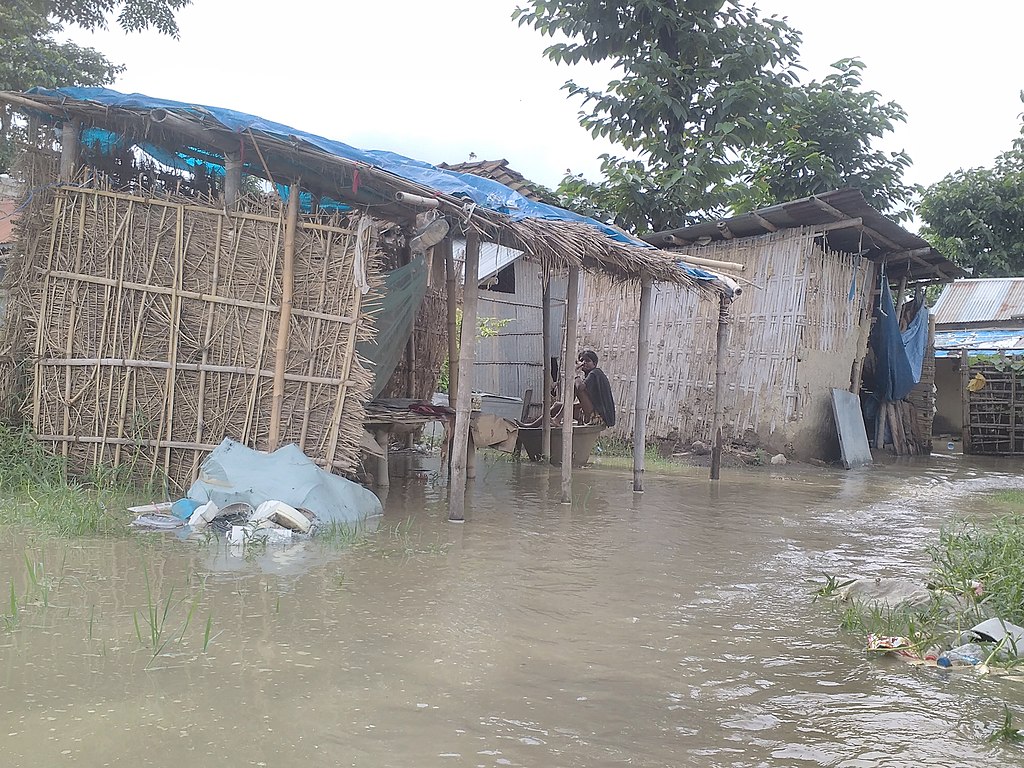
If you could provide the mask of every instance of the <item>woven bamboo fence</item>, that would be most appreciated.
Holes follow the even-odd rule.
[[[813,229],[790,229],[758,237],[721,241],[705,247],[686,249],[694,256],[746,264],[743,278],[753,284],[732,304],[728,346],[724,433],[728,439],[789,451],[800,441],[812,452],[819,452],[823,433],[831,429],[830,388],[849,389],[852,365],[868,340],[860,331],[870,293],[870,262],[823,247]],[[709,440],[714,408],[715,357],[718,305],[663,284],[653,294],[650,360],[650,405],[646,432],[652,439]],[[612,383],[619,418],[613,432],[624,438],[633,433],[639,289],[629,283],[616,285],[589,277],[581,306],[581,345],[595,348]]]
[[[261,450],[271,449],[271,420],[279,418],[279,444],[293,442],[321,465],[345,470],[355,467],[370,376],[355,355],[355,343],[373,332],[360,311],[363,295],[353,280],[357,268],[356,228],[340,218],[327,223],[299,221],[295,239],[292,312],[286,327],[279,328],[284,281],[283,248],[286,227],[284,210],[278,204],[234,214],[180,197],[142,197],[100,189],[63,187],[33,200],[21,236],[21,262],[6,333],[9,361],[17,359],[19,344],[29,360],[27,408],[36,437],[67,457],[72,470],[101,465],[132,466],[136,475],[161,478],[183,487],[195,477],[204,455],[227,436]],[[284,346],[283,392],[275,404],[274,385],[279,340]],[[373,226],[360,245],[368,263],[376,245]]]

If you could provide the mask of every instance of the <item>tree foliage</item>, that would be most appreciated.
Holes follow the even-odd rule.
[[[741,177],[742,187],[736,206],[738,210],[749,210],[845,187],[858,188],[874,207],[899,219],[910,219],[910,204],[917,188],[903,181],[903,175],[912,163],[906,152],[886,152],[872,148],[873,141],[893,131],[895,123],[906,122],[906,112],[894,101],[883,102],[878,91],[862,90],[864,63],[856,59],[844,59],[833,64],[834,72],[823,79],[800,86],[782,117],[776,142],[752,147],[744,152],[745,169]]]
[[[579,122],[596,137],[604,137],[624,148],[628,156],[602,155],[602,181],[594,182],[575,174],[566,177],[559,189],[563,204],[634,230],[667,229],[704,217],[746,210],[847,186],[857,187],[879,209],[907,219],[915,188],[902,180],[911,159],[903,152],[884,153],[871,145],[907,118],[901,107],[862,87],[863,63],[853,58],[837,62],[834,74],[803,86],[797,78],[800,35],[783,19],[762,16],[744,0],[532,0],[513,17],[547,35],[566,38],[547,47],[545,56],[558,63],[603,62],[613,65],[618,76],[603,89],[586,88],[571,80],[563,87],[584,101]]]
[[[977,168],[953,172],[924,191],[917,213],[925,223],[921,233],[932,245],[961,266],[972,269],[975,277],[1024,276],[1024,123],[1019,137],[1010,150],[998,156],[992,168]]]
[[[793,93],[799,34],[778,17],[762,17],[757,9],[732,0],[531,0],[526,7],[517,8],[514,18],[548,36],[568,38],[548,46],[544,55],[558,63],[609,63],[619,76],[602,89],[589,88],[570,80],[564,86],[570,95],[584,99],[579,122],[596,137],[605,137],[628,151],[630,157],[602,156],[603,181],[594,184],[570,177],[562,191],[571,197],[583,195],[592,208],[631,230],[661,229],[686,223],[688,214],[720,208],[728,197],[730,183],[740,171],[740,155],[746,147],[765,142],[775,129],[779,109],[784,110]]]
[[[108,84],[124,69],[96,50],[57,40],[65,24],[75,24],[86,29],[104,28],[109,15],[116,14],[116,23],[126,31],[140,31],[151,27],[162,33],[177,37],[178,29],[174,19],[174,12],[189,4],[192,0],[10,0],[0,4],[0,90],[22,91],[34,87],[91,86]],[[9,168],[13,153],[14,126],[9,108],[4,106],[0,108],[0,173]]]

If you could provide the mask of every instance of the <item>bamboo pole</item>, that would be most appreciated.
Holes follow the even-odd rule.
[[[563,399],[561,434],[562,440],[561,465],[561,504],[572,504],[573,405],[575,398],[575,366],[578,324],[578,309],[580,274],[580,267],[572,265],[569,270],[566,307],[566,334],[562,365]]]
[[[57,231],[63,228],[64,213],[62,203],[67,199],[67,193],[56,194],[54,200],[54,208],[46,266],[42,284],[43,290],[41,299],[40,318],[47,317],[50,294],[53,289],[51,283],[53,262],[56,251]],[[34,373],[32,429],[37,435],[41,429],[43,386],[42,379],[42,370],[39,362],[46,345],[46,323],[39,322],[36,329]]]
[[[543,357],[542,422],[542,435],[541,454],[544,460],[548,460],[551,455],[551,418],[553,375],[551,360],[552,343],[551,336],[551,276],[550,267],[546,267],[542,277],[542,351]]]
[[[458,369],[456,364],[459,354],[459,348],[457,336],[457,301],[458,279],[455,267],[452,241],[450,237],[445,237],[439,245],[441,247],[445,265],[446,283],[446,296],[449,380],[448,392],[449,396],[449,406],[454,408],[454,404],[458,394]]]
[[[724,297],[720,297],[720,303],[716,343],[716,369],[714,399],[714,417],[712,433],[713,441],[711,459],[710,478],[713,482],[720,480],[721,460],[723,448],[724,392],[726,373],[725,366],[728,336],[729,310],[730,300]]]
[[[479,232],[469,228],[466,237],[466,250],[461,341],[458,368],[459,385],[455,409],[456,413],[450,472],[449,522],[462,522],[465,518],[465,498],[467,482],[469,442],[470,438],[471,398],[476,342],[478,284],[477,280],[480,243]],[[452,366],[449,362],[450,377]]]
[[[298,223],[299,185],[294,181],[289,188],[289,193],[284,243],[282,274],[282,296],[275,352],[275,370],[268,442],[269,451],[275,451],[279,445],[280,438],[289,332],[293,299],[295,248],[296,231]]]
[[[80,283],[76,282],[72,288],[68,326],[68,333],[65,347],[66,351],[65,356],[70,358],[73,347],[77,317],[80,301]],[[78,237],[76,245],[75,268],[76,273],[81,271],[86,228],[86,196],[82,195],[80,199],[78,227]],[[64,405],[63,422],[65,433],[69,433],[71,429],[70,421],[71,417],[71,383],[72,373],[68,367],[65,371],[65,384],[63,400]],[[62,451],[63,456],[68,457],[68,446],[64,445]]]
[[[81,126],[79,120],[65,120],[61,127],[61,151],[59,169],[59,180],[63,182],[72,182],[76,176],[80,150],[80,144]]]
[[[234,209],[241,191],[243,164],[241,152],[225,152],[225,161],[224,202],[228,210]]]
[[[201,442],[204,431],[205,405],[206,397],[207,371],[203,369],[208,363],[210,347],[213,339],[214,315],[214,306],[211,302],[207,307],[207,312],[201,356],[196,408],[196,419],[195,440],[197,444]],[[216,240],[214,248],[211,283],[211,292],[216,293],[219,286],[219,280],[220,260],[225,216],[218,215],[215,233]],[[200,462],[200,451],[194,451],[191,474],[193,480],[198,478]],[[236,233],[232,229],[232,237]]]
[[[968,455],[972,453],[971,437],[970,392],[967,386],[970,382],[969,361],[969,351],[961,348],[960,356],[961,400],[961,411],[962,425],[961,429],[962,449],[963,454]]]
[[[633,490],[640,493],[644,491],[645,455],[646,451],[646,419],[649,406],[649,361],[651,310],[653,282],[649,276],[642,277],[639,310],[637,353],[637,369],[633,439]]]

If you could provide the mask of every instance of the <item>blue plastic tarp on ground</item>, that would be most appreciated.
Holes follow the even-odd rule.
[[[233,110],[156,98],[137,93],[125,94],[111,89],[88,87],[69,87],[56,89],[32,88],[30,93],[79,101],[89,101],[116,108],[154,110],[163,109],[203,118],[234,132],[257,131],[289,141],[305,143],[337,157],[382,169],[402,178],[439,192],[462,198],[484,208],[504,214],[515,220],[529,218],[582,223],[595,228],[614,241],[643,248],[654,248],[650,244],[632,237],[605,223],[557,207],[531,200],[497,181],[444,169],[388,151],[378,150],[364,150],[253,115]],[[680,265],[680,269],[694,279],[712,280],[717,277],[708,271]]]

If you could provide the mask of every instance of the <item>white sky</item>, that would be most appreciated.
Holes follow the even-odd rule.
[[[151,33],[127,35],[116,28],[94,34],[71,30],[74,41],[96,47],[128,69],[114,86],[118,90],[243,110],[367,149],[386,149],[433,163],[504,157],[528,178],[554,187],[568,168],[595,178],[607,144],[593,141],[577,122],[578,103],[568,101],[559,86],[571,76],[601,86],[608,74],[557,66],[542,59],[541,52],[549,40],[509,20],[516,0],[373,0],[369,2],[307,1],[269,5],[246,0],[198,0],[179,15],[180,41]],[[809,79],[825,76],[830,62],[854,55],[866,62],[866,85],[901,104],[910,116],[885,148],[906,150],[914,161],[908,180],[926,185],[961,167],[987,165],[1017,137],[1022,113],[1024,1],[990,0],[982,10],[947,0],[861,0],[853,5],[820,0],[756,0],[764,12],[785,15],[803,34],[802,58]]]

